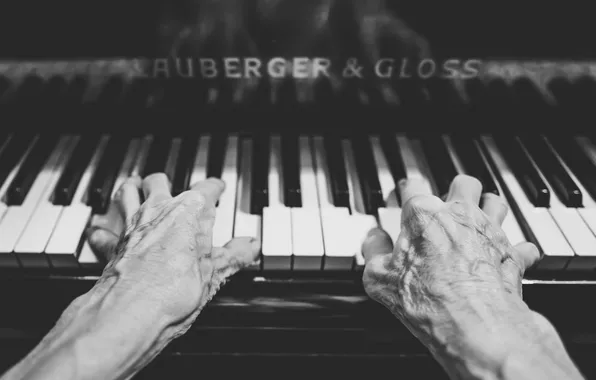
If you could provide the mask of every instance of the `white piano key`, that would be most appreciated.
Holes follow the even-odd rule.
[[[132,139],[129,144],[124,160],[116,179],[114,188],[111,195],[112,200],[121,186],[130,176],[137,175],[142,171],[142,167],[152,140],[144,137],[144,139]],[[96,269],[102,265],[98,258],[94,254],[87,239],[84,237],[84,243],[78,258],[79,265],[83,268]],[[113,227],[116,231],[124,229],[124,221],[118,220],[119,225]],[[76,236],[69,239],[68,247],[72,247],[75,243]],[[63,240],[58,235],[55,240],[59,242]],[[66,231],[58,233],[61,235],[69,233]],[[98,217],[100,215],[93,215],[91,219]],[[72,248],[67,248],[69,252]],[[72,212],[77,214],[77,211]]]
[[[292,217],[290,208],[286,207],[265,207],[263,210],[263,229],[262,248],[263,270],[290,270],[292,265]]]
[[[129,176],[140,176],[142,175],[149,151],[153,140],[153,136],[147,136],[142,139],[140,145],[139,149],[135,158],[135,162],[134,166],[132,170],[129,174]],[[123,181],[116,185],[114,191],[117,191],[120,187],[122,183],[126,180],[126,177]]]
[[[382,148],[379,136],[374,136],[370,138],[372,150],[377,170],[382,193],[387,207],[398,207],[395,181],[392,174],[387,160]]]
[[[284,199],[284,193],[282,189],[283,174],[283,167],[281,159],[281,137],[273,135],[270,139],[270,156],[268,176],[268,206],[263,209],[263,256],[267,256],[270,264],[266,263],[264,268],[291,270],[292,243],[291,214],[290,208],[285,206]],[[274,268],[269,265],[274,261],[277,263]]]
[[[343,271],[352,269],[354,260],[353,246],[346,237],[346,225],[350,219],[350,214],[348,208],[344,207],[335,207],[333,203],[333,197],[331,193],[331,186],[329,182],[331,178],[325,152],[324,141],[322,137],[318,136],[314,138],[314,148],[317,188],[320,205],[321,221],[325,254],[323,268],[325,270],[338,270]]]
[[[85,240],[81,249],[78,259],[80,267],[84,269],[94,269],[98,270],[102,268],[102,264],[93,252],[87,240]]]
[[[209,147],[211,139],[210,135],[203,135],[199,138],[198,145],[193,170],[191,174],[190,184],[191,186],[200,181],[206,179],[207,173],[207,164],[209,152]]]
[[[473,143],[479,151],[485,166],[489,172],[494,182],[501,197],[509,209],[501,227],[512,245],[516,245],[526,241],[525,236],[516,217],[513,212],[510,204],[506,197],[504,192],[493,170],[484,154],[477,141]]]
[[[547,139],[545,139],[546,143],[579,189],[582,194],[582,198],[583,208],[567,208],[557,199],[551,187],[551,198],[556,198],[557,202],[557,215],[553,214],[552,208],[551,213],[556,219],[578,256],[572,259],[567,268],[569,270],[592,270],[596,265],[596,203],[580,182],[558,154]],[[561,227],[564,222],[566,227]],[[553,205],[551,202],[551,209]]]
[[[377,212],[379,217],[379,223],[382,229],[386,231],[390,236],[393,242],[397,241],[401,228],[401,208],[399,207],[396,195],[396,189],[395,182],[386,157],[382,149],[381,143],[379,137],[371,137],[371,144],[382,192],[386,203],[385,207],[378,208]]]
[[[117,176],[110,198],[111,200],[123,184],[129,177],[141,172],[141,163],[138,157],[146,157],[146,153],[149,147],[149,140],[145,139],[132,139],[129,144],[123,163]]]
[[[64,206],[46,247],[45,251],[53,267],[78,267],[77,252],[81,241],[84,237],[84,233],[92,214],[92,208],[84,203],[92,179],[101,159],[105,155],[105,150],[109,140],[109,136],[103,136],[98,145],[95,152],[81,178],[70,205]]]
[[[285,206],[283,199],[282,182],[281,143],[280,136],[272,136],[270,140],[270,157],[268,177],[268,207],[263,208],[263,225],[262,248],[263,270],[290,270],[292,263],[292,235],[291,212],[290,208]]]
[[[252,170],[253,144],[251,139],[242,140],[241,150],[240,169],[240,173],[238,181],[237,200],[234,229],[234,237],[251,237],[261,239],[261,233],[262,223],[260,215],[255,215],[250,213]],[[251,269],[257,269],[256,267]]]
[[[347,224],[346,238],[350,240],[351,246],[351,251],[354,255],[357,269],[363,268],[365,262],[362,253],[362,245],[367,237],[370,230],[378,226],[375,216],[366,214],[365,211],[360,182],[357,173],[353,150],[350,141],[344,140],[342,144],[344,160],[346,167],[351,213],[349,221]]]
[[[421,154],[421,150],[419,146],[417,146],[406,137],[402,135],[397,135],[397,142],[399,147],[407,178],[410,179],[422,179],[428,186],[428,193],[433,194],[433,185],[424,160],[424,156]]]
[[[449,155],[453,163],[456,170],[459,174],[465,174],[466,172],[460,158],[457,154],[453,146],[453,143],[450,137],[446,135],[442,136],[443,141],[447,149]]]
[[[38,204],[43,201],[43,197],[46,193],[46,188],[51,186],[58,178],[63,167],[62,159],[72,141],[72,136],[61,137],[50,156],[32,185],[23,203],[18,206],[10,206],[7,210],[0,224],[0,254],[11,254],[13,251],[21,235],[28,223]],[[47,266],[48,264],[44,257],[38,256],[36,261],[27,264],[33,264]]]
[[[534,207],[519,184],[505,161],[499,152],[494,142],[491,137],[485,136],[482,139],[502,178],[513,197],[516,201],[526,221],[536,238],[538,243],[544,254],[543,260],[539,263],[538,267],[542,269],[564,269],[569,261],[575,255],[573,250],[546,208],[540,208]]]
[[[220,198],[216,214],[216,218],[213,230],[213,246],[218,247],[223,246],[233,238],[235,209],[236,192],[238,177],[238,136],[229,136],[228,138],[221,179],[224,181],[226,187],[224,192]]]
[[[291,208],[292,221],[293,267],[294,270],[317,270],[322,268],[324,252],[322,228],[319,207],[314,165],[310,141],[309,137],[300,137],[299,141],[300,161],[300,183],[301,189],[302,207],[296,208]]]
[[[0,221],[1,221],[8,207],[4,202],[5,196],[12,182],[18,173],[19,170],[28,155],[37,141],[37,139],[40,137],[36,136],[29,145],[27,149],[23,154],[21,158],[9,174],[3,184],[0,185]]]
[[[379,223],[381,228],[387,232],[391,238],[391,240],[395,243],[397,240],[401,231],[401,222],[402,212],[401,208],[378,208]]]
[[[67,165],[69,158],[79,141],[79,136],[71,139],[60,160],[59,169],[46,186],[41,196],[40,201],[30,217],[17,242],[14,248],[14,252],[18,254],[21,262],[25,267],[29,265],[37,266],[41,263],[47,263],[46,257],[41,256],[57,223],[59,217],[62,210],[62,206],[53,205],[51,201],[55,187]]]

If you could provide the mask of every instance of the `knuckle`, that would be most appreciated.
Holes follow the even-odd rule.
[[[146,185],[156,181],[160,181],[167,180],[167,175],[164,173],[154,173],[149,175],[143,179],[143,184]]]
[[[188,191],[183,193],[179,195],[182,206],[191,206],[199,209],[203,209],[206,204],[206,199],[204,195],[199,192],[195,191]]]
[[[430,198],[426,195],[416,195],[409,199],[407,203],[404,207],[413,210],[424,210],[428,208],[429,204],[428,199]]]

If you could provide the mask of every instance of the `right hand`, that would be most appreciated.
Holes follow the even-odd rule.
[[[384,230],[372,231],[362,249],[367,262],[363,279],[365,288],[370,297],[384,305],[406,325],[410,331],[437,356],[441,357],[446,354],[445,350],[475,350],[507,355],[508,343],[516,342],[529,334],[542,334],[536,323],[536,315],[531,312],[521,298],[521,280],[526,270],[541,258],[534,244],[523,243],[513,248],[500,226],[507,214],[507,207],[500,197],[490,194],[483,195],[483,207],[479,209],[482,193],[480,181],[468,176],[458,176],[453,182],[445,202],[429,193],[425,184],[417,180],[409,180],[400,184],[403,205],[401,233],[394,247]]]

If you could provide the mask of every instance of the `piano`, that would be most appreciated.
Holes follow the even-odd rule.
[[[45,11],[48,17],[33,16],[14,3],[0,17],[0,169],[0,373],[11,366],[35,346],[72,300],[92,287],[106,264],[91,251],[83,232],[93,216],[105,213],[113,193],[129,174],[167,173],[175,195],[185,191],[194,181],[211,176],[221,177],[228,186],[219,203],[213,244],[222,244],[234,236],[260,236],[263,245],[260,263],[236,275],[211,302],[188,333],[174,342],[136,379],[193,378],[204,372],[223,375],[239,371],[278,375],[289,369],[295,374],[348,376],[415,373],[417,378],[447,378],[428,353],[391,314],[365,296],[361,283],[363,260],[358,250],[369,228],[380,224],[395,239],[399,233],[400,203],[395,184],[410,175],[424,175],[437,195],[445,194],[451,178],[462,172],[480,179],[486,191],[504,196],[511,209],[503,228],[512,242],[534,241],[545,258],[524,277],[524,297],[531,308],[544,314],[555,324],[574,360],[588,378],[596,378],[592,359],[596,349],[596,315],[591,307],[596,295],[596,135],[592,126],[596,91],[592,47],[582,11],[540,8],[525,4],[495,9],[496,21],[461,16],[472,5],[464,2],[455,7],[432,5],[441,8],[428,17],[423,4],[403,6],[399,14],[426,35],[438,56],[481,61],[479,76],[455,83],[448,80],[402,81],[398,89],[400,104],[388,104],[366,83],[353,94],[331,94],[318,87],[310,101],[297,100],[295,81],[285,81],[275,103],[267,95],[270,83],[263,81],[250,101],[236,102],[229,87],[210,93],[211,82],[150,77],[156,58],[154,39],[158,5],[151,3],[137,30],[128,33],[126,27],[141,5],[130,2],[114,13],[115,4],[89,5],[113,26],[109,31],[65,16],[65,9],[80,7],[66,0]],[[529,29],[526,22],[532,15],[541,34]],[[70,34],[75,29],[89,44],[78,43]],[[21,41],[10,37],[15,30],[26,37]]]

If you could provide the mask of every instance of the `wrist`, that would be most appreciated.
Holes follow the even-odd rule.
[[[496,307],[488,312],[486,308],[476,308],[476,313],[467,313],[453,319],[458,322],[448,326],[442,326],[436,329],[437,334],[428,347],[433,355],[444,367],[448,373],[453,374],[455,379],[461,377],[473,379],[497,379],[505,365],[510,359],[513,352],[526,351],[533,351],[545,342],[552,342],[553,338],[537,323],[533,313],[523,301],[512,300],[502,307]]]

